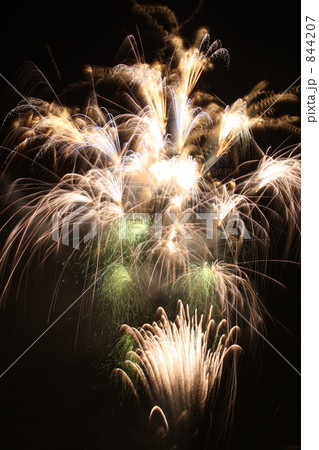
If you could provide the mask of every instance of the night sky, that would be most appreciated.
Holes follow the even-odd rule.
[[[46,334],[0,381],[1,415],[0,450],[22,449],[63,450],[138,449],[133,423],[138,422],[133,409],[127,411],[123,421],[112,406],[112,392],[104,381],[103,372],[99,366],[97,352],[92,343],[88,321],[84,320],[77,335],[79,305],[77,305]],[[129,1],[118,0],[111,3],[90,1],[85,4],[66,4],[62,7],[52,3],[38,5],[29,3],[19,7],[12,3],[1,9],[0,73],[12,83],[23,95],[53,96],[36,71],[35,66],[41,71],[58,95],[69,85],[78,81],[86,64],[110,66],[121,62],[121,44],[127,35],[140,33],[146,62],[154,58],[154,44],[144,23],[131,15]],[[296,2],[213,2],[207,0],[195,16],[183,27],[183,33],[190,43],[197,29],[202,26],[208,27],[212,40],[220,39],[230,54],[230,67],[228,71],[220,65],[206,82],[206,87],[228,104],[247,93],[257,82],[267,79],[274,91],[283,91],[300,76],[300,4]],[[261,347],[261,364],[256,367],[251,361],[255,355],[244,355],[239,375],[238,395],[230,450],[284,450],[300,448],[300,376],[265,343]],[[58,276],[59,268],[49,261],[39,275],[38,268],[30,267],[27,286],[22,285],[16,302],[17,289],[13,288],[5,310],[0,313],[0,347],[1,373],[47,328],[48,312]],[[274,283],[267,287],[267,307],[273,320],[266,319],[267,338],[299,371],[300,365],[300,274],[297,266],[272,263],[268,271],[287,288]],[[81,282],[62,283],[53,317],[57,317],[81,292]],[[0,79],[0,119],[20,100],[18,93]],[[197,1],[171,1],[164,3],[173,9],[181,22],[185,21],[196,7]]]

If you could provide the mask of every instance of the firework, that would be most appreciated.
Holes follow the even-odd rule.
[[[231,359],[234,372],[231,378],[232,383],[229,393],[227,412],[230,412],[236,389],[236,360],[241,350],[236,342],[239,330],[237,326],[229,329],[227,322],[223,319],[217,326],[212,317],[212,307],[206,317],[190,316],[188,307],[184,308],[181,302],[178,302],[178,314],[174,322],[170,321],[162,308],[159,309],[160,321],[151,325],[145,324],[139,329],[123,326],[123,332],[127,335],[132,337],[136,343],[137,350],[128,353],[128,359],[123,363],[131,369],[128,373],[135,374],[135,381],[140,383],[140,388],[146,396],[150,406],[149,418],[150,422],[159,418],[160,430],[165,441],[165,449],[178,444],[177,440],[185,441],[196,434],[196,425],[202,420],[204,415],[211,410],[216,400],[223,372],[223,366],[226,359]],[[138,396],[137,391],[132,380],[123,369],[117,369],[114,374],[120,374]]]
[[[72,114],[64,108],[30,100],[28,105],[19,106],[13,114],[19,117],[14,123],[14,129],[7,139],[6,144],[18,141],[6,162],[6,171],[18,156],[31,158],[33,172],[48,156],[52,171],[59,176],[55,184],[39,181],[19,180],[12,189],[16,196],[24,189],[23,199],[16,202],[26,212],[14,227],[5,244],[0,262],[3,266],[12,248],[17,244],[20,250],[14,257],[13,267],[17,267],[22,254],[31,247],[33,253],[40,249],[47,254],[60,247],[53,244],[52,237],[63,235],[62,243],[68,241],[63,228],[67,222],[70,231],[81,222],[95,224],[99,238],[95,247],[88,238],[82,240],[91,251],[90,259],[102,260],[103,248],[115,245],[118,249],[125,245],[124,241],[110,244],[107,235],[117,225],[121,216],[144,212],[151,215],[150,228],[144,232],[144,242],[126,251],[125,257],[136,261],[148,259],[153,267],[153,278],[164,283],[172,283],[176,277],[191,270],[192,264],[227,260],[230,264],[239,260],[245,235],[244,231],[227,233],[230,219],[238,217],[255,247],[255,258],[268,241],[269,221],[267,212],[281,214],[288,224],[288,245],[292,238],[292,230],[298,227],[299,178],[300,166],[297,156],[261,157],[257,170],[242,179],[221,183],[207,178],[208,170],[195,156],[191,156],[187,142],[196,140],[198,124],[204,121],[204,131],[210,126],[209,134],[219,130],[216,157],[224,154],[239,135],[243,152],[252,139],[244,103],[239,101],[221,113],[221,127],[214,126],[208,114],[198,107],[193,107],[190,98],[186,104],[183,95],[189,94],[204,62],[209,63],[209,57],[194,50],[194,57],[181,58],[180,64],[185,63],[189,72],[178,85],[165,90],[161,84],[169,82],[157,69],[141,64],[134,68],[116,67],[115,74],[123,73],[141,88],[144,101],[146,96],[148,107],[140,107],[137,113],[113,118],[102,108],[90,106],[84,114]],[[207,241],[207,224],[198,224],[196,217],[202,213],[219,214],[214,238]],[[276,201],[260,208],[258,199],[265,197],[266,190],[276,197]],[[161,230],[159,240],[154,217],[161,215]],[[175,134],[170,134],[167,127],[173,122]],[[10,284],[11,275],[4,289],[4,295]],[[43,224],[44,231],[39,233],[38,224]],[[160,88],[154,80],[162,79]],[[169,214],[175,214],[173,224]],[[186,215],[191,216],[190,220],[184,221]],[[67,167],[68,173],[60,175]],[[123,144],[120,136],[126,137]],[[39,149],[35,142],[41,142]],[[50,218],[54,227],[50,228]],[[53,221],[58,217],[65,219]]]
[[[280,230],[280,237],[285,240],[285,257],[300,235],[300,161],[299,146],[263,151],[254,139],[261,129],[280,129],[295,135],[299,133],[297,118],[280,113],[279,106],[299,101],[296,88],[276,95],[262,82],[246,96],[227,106],[214,96],[198,89],[199,79],[220,60],[227,66],[230,57],[218,39],[211,44],[207,30],[200,29],[194,45],[187,47],[175,29],[165,37],[166,48],[173,49],[169,62],[159,61],[149,65],[139,56],[134,38],[129,38],[135,61],[110,68],[86,67],[84,85],[89,91],[87,106],[82,109],[28,97],[9,113],[3,126],[4,175],[16,177],[4,197],[7,219],[1,230],[6,237],[0,256],[0,271],[5,274],[0,299],[4,305],[16,275],[22,277],[37,257],[43,264],[47,258],[65,259],[60,279],[69,273],[84,279],[84,288],[91,285],[90,312],[96,308],[114,329],[124,323],[125,338],[119,342],[126,350],[134,347],[122,369],[118,370],[138,397],[135,381],[140,385],[150,404],[149,418],[168,446],[177,445],[184,429],[195,434],[197,421],[213,408],[223,376],[224,362],[231,360],[226,417],[231,413],[236,387],[236,360],[240,349],[236,342],[238,325],[253,346],[255,333],[263,330],[264,309],[258,291],[258,276],[267,277],[266,264],[274,246],[273,227]],[[103,98],[98,92],[105,85],[116,86],[115,92],[121,92],[115,102]],[[138,328],[143,323],[152,321],[159,305],[160,322]],[[177,304],[179,313],[173,323],[168,318]]]

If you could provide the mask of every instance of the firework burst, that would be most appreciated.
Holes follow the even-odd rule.
[[[184,308],[182,302],[178,302],[178,314],[174,322],[170,321],[162,308],[159,309],[160,321],[151,325],[147,324],[138,329],[125,325],[121,328],[125,334],[132,337],[136,343],[137,349],[128,353],[128,358],[124,364],[129,367],[128,373],[122,369],[115,369],[115,375],[120,375],[131,387],[138,398],[140,397],[131,378],[140,385],[140,389],[144,392],[150,405],[149,420],[157,422],[156,438],[165,441],[164,448],[174,448],[180,441],[185,442],[196,435],[196,428],[207,412],[211,411],[217,398],[223,372],[223,367],[226,360],[232,361],[229,366],[233,369],[228,397],[227,414],[230,413],[236,390],[236,361],[241,350],[237,342],[239,327],[230,328],[224,319],[217,325],[212,318],[212,307],[204,320],[203,314],[199,319],[196,310],[194,316],[190,316],[188,307]]]
[[[85,286],[94,285],[90,301],[90,312],[97,306],[115,327],[127,322],[123,331],[133,339],[136,349],[125,363],[134,373],[150,404],[149,420],[160,424],[156,429],[169,447],[176,444],[185,429],[195,434],[197,420],[211,410],[218,392],[225,361],[231,360],[229,400],[225,408],[229,416],[236,389],[236,362],[240,349],[236,342],[238,325],[245,336],[251,337],[263,330],[263,306],[257,291],[256,278],[265,271],[268,256],[274,247],[272,226],[278,227],[285,242],[285,256],[299,235],[300,197],[300,158],[298,145],[274,152],[261,150],[253,137],[262,129],[280,129],[298,135],[297,118],[277,113],[273,102],[281,105],[298,102],[298,92],[294,89],[276,95],[262,82],[245,97],[238,99],[231,105],[225,105],[218,99],[197,89],[200,78],[220,60],[228,67],[230,57],[218,39],[211,44],[207,30],[201,29],[194,45],[186,47],[176,30],[166,36],[167,48],[175,49],[168,62],[148,64],[139,56],[134,38],[129,38],[135,61],[109,69],[86,67],[84,85],[89,91],[86,107],[82,109],[28,97],[9,113],[3,125],[3,173],[16,177],[5,196],[7,220],[1,230],[7,235],[0,256],[0,272],[10,265],[9,275],[5,277],[0,299],[4,305],[16,275],[23,275],[34,259],[65,258],[63,274],[79,271]],[[116,86],[115,92],[121,93],[114,103],[98,93],[105,85]],[[125,370],[118,371],[138,395],[133,379]],[[160,303],[160,322],[138,328],[143,323],[152,321]],[[177,304],[179,313],[173,323],[168,318]],[[259,271],[255,270],[256,261],[265,263]],[[69,249],[67,256],[61,250]]]

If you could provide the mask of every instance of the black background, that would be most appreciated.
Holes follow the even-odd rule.
[[[130,438],[130,416],[122,422],[114,414],[110,399],[111,393],[104,385],[104,380],[97,367],[97,357],[88,344],[90,340],[88,323],[84,320],[77,337],[77,321],[80,304],[79,303],[0,379],[1,428],[0,449],[125,449],[138,448]],[[130,2],[121,0],[110,3],[92,2],[60,5],[54,3],[6,5],[1,12],[1,35],[0,72],[26,96],[32,88],[40,96],[49,91],[39,82],[34,86],[35,75],[29,60],[42,71],[56,92],[80,78],[82,67],[86,64],[111,66],[119,62],[118,51],[124,38],[129,34],[137,35],[139,29],[144,47],[146,61],[153,56],[143,24],[135,21],[130,12]],[[296,2],[217,2],[205,1],[202,8],[184,30],[190,40],[199,26],[208,26],[213,40],[219,38],[230,52],[231,62],[229,71],[219,67],[208,85],[227,105],[246,93],[260,80],[267,79],[276,91],[285,90],[300,74],[300,4]],[[245,355],[239,375],[238,399],[235,416],[232,449],[299,449],[300,439],[300,376],[265,343],[261,364],[257,368],[248,363],[251,355]],[[59,269],[49,262],[41,272],[31,271],[25,294],[15,301],[15,288],[0,318],[1,373],[47,328],[47,316]],[[299,270],[293,265],[274,264],[269,269],[287,288],[273,284],[267,291],[267,306],[274,320],[267,323],[267,338],[298,370],[299,364]],[[81,285],[69,283],[61,288],[56,310],[50,320],[57,317],[81,292]],[[1,79],[1,119],[20,100],[19,96]],[[174,10],[181,21],[185,20],[196,7],[196,1],[178,2],[165,2]]]

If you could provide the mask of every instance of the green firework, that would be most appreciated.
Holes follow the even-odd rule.
[[[193,314],[196,308],[199,314],[207,313],[212,303],[215,303],[217,298],[216,293],[216,280],[213,272],[208,264],[205,263],[201,265],[193,265],[188,272],[181,275],[174,284],[174,291],[176,296],[180,297],[189,304],[190,312]]]

